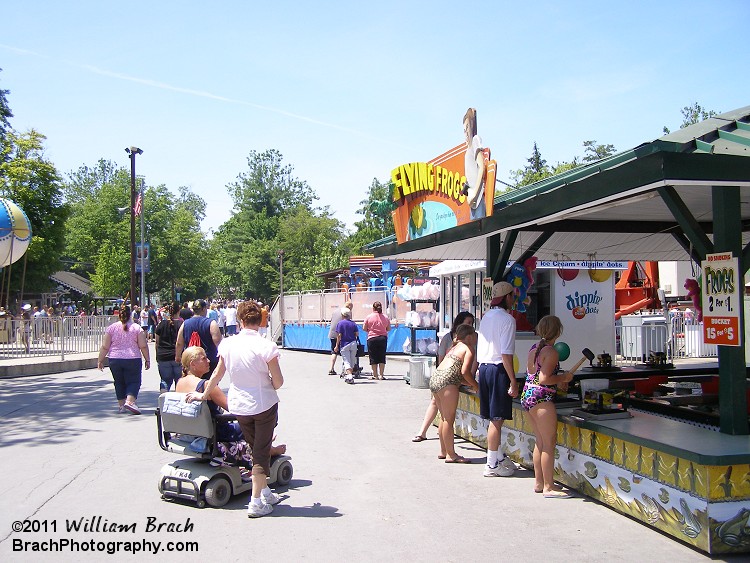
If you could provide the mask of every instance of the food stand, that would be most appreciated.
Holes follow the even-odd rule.
[[[461,205],[456,191],[420,190],[393,193],[397,208],[393,219],[418,217],[423,231],[396,227],[397,240],[371,249],[377,257],[417,258],[435,260],[485,260],[484,276],[491,283],[509,278],[514,269],[528,268],[529,260],[563,262],[691,259],[700,265],[713,253],[736,260],[740,279],[750,265],[750,106],[720,115],[613,156],[495,197],[489,216],[440,230],[423,229],[432,222],[425,201],[452,197],[451,205]],[[610,371],[580,370],[576,379],[607,378],[607,386],[622,389],[629,418],[584,418],[566,404],[560,403],[555,467],[557,480],[615,509],[710,554],[750,552],[750,444],[748,433],[748,402],[742,307],[735,307],[736,345],[718,344],[718,363],[685,369],[658,364]],[[700,394],[718,399],[717,409],[707,421],[693,420],[686,414],[701,404],[677,404],[681,400],[648,397],[636,391],[637,382],[660,376],[653,384],[676,387],[718,382],[718,388]],[[549,312],[560,316],[566,329],[563,339],[574,343],[568,365],[578,360],[580,345],[601,336],[601,328],[569,329],[579,320],[593,314],[586,302],[569,306],[568,296],[550,288]],[[527,417],[517,403],[512,420],[503,425],[503,445],[514,460],[530,468],[534,437]],[[455,433],[482,446],[486,445],[486,426],[478,415],[478,397],[469,392],[461,392]],[[522,358],[535,337],[522,331],[517,338],[517,355]],[[446,176],[460,186],[462,169]],[[447,318],[449,309],[445,296],[440,309]],[[597,351],[615,352],[614,344]]]

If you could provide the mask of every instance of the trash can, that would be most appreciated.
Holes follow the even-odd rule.
[[[414,356],[409,358],[409,370],[408,375],[409,383],[413,388],[424,389],[429,388],[429,380],[431,372],[432,358],[428,356]]]

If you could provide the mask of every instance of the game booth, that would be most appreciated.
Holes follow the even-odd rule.
[[[377,258],[440,260],[430,274],[440,281],[440,329],[446,331],[457,311],[470,310],[480,323],[494,282],[508,280],[515,288],[516,354],[523,366],[530,346],[539,340],[532,331],[537,320],[548,313],[561,317],[569,355],[561,353],[563,369],[585,359],[567,393],[556,397],[559,421],[555,462],[556,480],[571,488],[641,522],[709,554],[750,553],[750,438],[748,434],[748,381],[744,316],[748,306],[743,279],[750,262],[750,106],[714,117],[639,146],[524,187],[495,195],[495,165],[469,118],[467,141],[429,162],[400,165],[392,171],[395,237],[370,248]],[[649,316],[615,318],[615,281],[633,260],[692,260],[697,279],[687,280],[684,294],[693,300],[700,347],[717,346],[717,359],[704,362],[673,362],[674,333],[653,340]],[[513,419],[504,423],[502,443],[508,455],[523,466],[531,467],[534,436],[528,417],[516,402]],[[462,387],[454,433],[486,448],[486,424],[479,416],[478,397]],[[484,197],[485,209],[477,213],[474,206]],[[522,387],[523,367],[516,374]]]

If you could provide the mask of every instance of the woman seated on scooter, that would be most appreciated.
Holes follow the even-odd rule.
[[[239,424],[235,421],[220,421],[217,425],[217,446],[221,454],[224,463],[246,467],[252,467],[252,460],[251,451],[247,443],[243,438]],[[209,361],[203,348],[199,346],[192,346],[184,350],[181,357],[183,375],[178,381],[175,388],[176,392],[185,393],[195,391],[202,393],[207,380],[200,378],[209,371]],[[213,388],[207,403],[213,417],[228,411],[227,397],[218,386]],[[286,452],[286,444],[275,446],[271,445],[270,457],[281,455]]]

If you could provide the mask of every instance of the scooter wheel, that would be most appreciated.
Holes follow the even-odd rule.
[[[204,495],[207,503],[213,507],[222,507],[228,502],[232,495],[232,486],[229,480],[224,476],[217,475],[210,480],[206,486]]]
[[[282,486],[288,485],[292,479],[293,473],[293,467],[291,463],[287,460],[281,463],[277,470],[277,477],[276,484]]]

